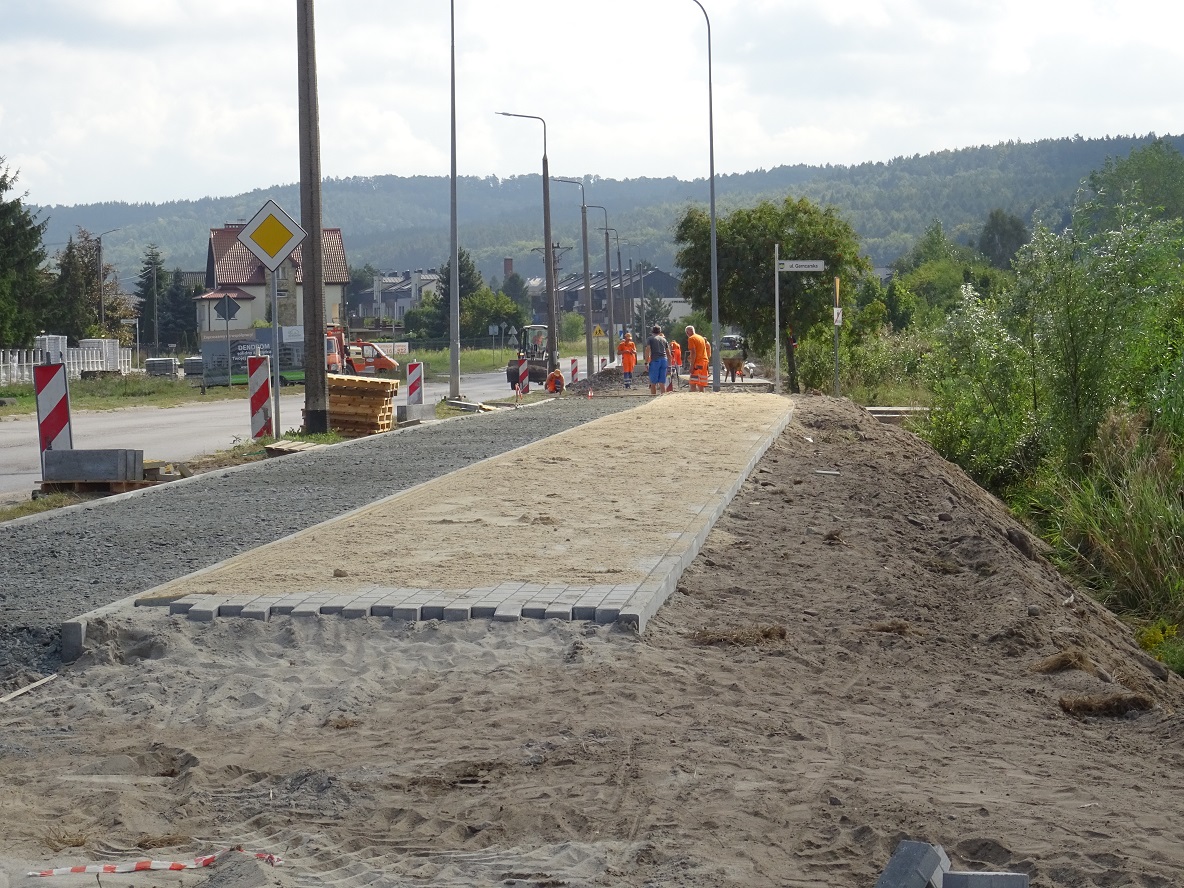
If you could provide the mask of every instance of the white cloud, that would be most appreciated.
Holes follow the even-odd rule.
[[[721,173],[799,163],[853,163],[1011,139],[1179,131],[1184,109],[1175,85],[1174,4],[1159,0],[1114,4],[1100,0],[854,0],[826,5],[799,0],[702,0],[711,18],[716,168]],[[35,204],[155,200],[235,193],[298,179],[295,4],[255,0],[104,0],[42,0],[7,11],[0,43],[0,83],[19,85],[0,94],[0,150]],[[707,31],[702,13],[691,0],[599,0],[595,5],[532,0],[456,0],[458,166],[462,174],[510,176],[538,170],[543,132],[536,122],[494,116],[500,110],[546,117],[548,157],[555,175],[703,177],[707,158]],[[449,16],[446,3],[334,0],[315,7],[323,172],[326,176],[447,174],[450,154]]]

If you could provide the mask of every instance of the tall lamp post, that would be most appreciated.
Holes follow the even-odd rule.
[[[710,19],[700,0],[692,0],[703,12],[707,25],[709,127],[710,205],[710,252],[711,276],[712,340],[713,391],[719,392],[721,371],[718,283],[717,233],[716,220],[714,146],[713,125],[711,34]]]
[[[554,267],[549,194],[549,168],[546,144],[546,122],[542,117],[508,112],[494,112],[502,116],[539,120],[543,125],[542,182],[543,194],[545,283],[547,292],[548,308],[548,335],[549,343],[548,370],[554,370],[558,365],[558,334],[556,310],[556,296],[554,276]]]
[[[607,211],[603,206],[593,205],[587,207],[603,210],[605,217],[605,227],[599,230],[604,230],[605,270],[605,283],[607,295],[607,318],[609,338],[609,351],[608,355],[610,363],[616,361],[616,332],[614,318],[611,272],[611,258],[609,250],[608,220]]]
[[[587,208],[583,183],[577,180],[556,177],[556,181],[579,185],[581,193],[581,233],[582,239],[584,290],[586,313],[585,319],[586,333],[587,367],[586,375],[590,375],[594,372],[593,367],[593,347],[592,324],[591,291],[589,261],[589,254],[587,220]]]
[[[457,401],[460,397],[460,346],[459,253],[457,223],[457,136],[456,113],[455,16],[455,2],[450,2],[451,54],[451,164],[450,187],[450,293],[449,297],[450,363],[450,398]]]
[[[623,271],[620,250],[620,243],[617,230],[614,228],[606,228],[606,254],[607,252],[607,238],[608,232],[612,232],[616,248],[618,271],[618,289],[622,296],[625,297],[623,277]]]
[[[99,306],[99,310],[98,315],[100,328],[105,329],[105,308],[103,291],[105,282],[105,275],[103,266],[102,249],[102,238],[107,234],[123,230],[120,228],[105,231],[97,235],[98,253],[98,278],[99,286],[98,290]]]

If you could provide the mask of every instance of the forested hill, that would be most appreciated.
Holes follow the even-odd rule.
[[[935,219],[941,221],[946,232],[960,241],[975,236],[990,210],[997,207],[1025,219],[1059,226],[1082,179],[1109,157],[1121,157],[1156,138],[1152,135],[1098,139],[1068,138],[950,150],[852,166],[789,166],[718,177],[718,213],[765,198],[804,197],[836,208],[854,226],[874,264],[885,266],[906,250]],[[323,190],[324,225],[342,228],[349,261],[355,267],[370,263],[384,271],[440,266],[447,258],[449,239],[449,185],[447,177],[379,177],[326,179]],[[92,232],[120,229],[104,238],[104,259],[117,265],[121,278],[133,276],[148,243],[160,245],[167,268],[203,269],[209,229],[229,221],[249,219],[269,197],[298,217],[299,189],[293,184],[227,197],[153,204],[108,203],[73,206],[32,207],[48,224],[45,240],[52,255],[81,226]],[[504,179],[464,177],[458,182],[459,236],[487,279],[501,276],[503,257],[512,257],[523,275],[541,275],[541,182],[538,174]],[[673,268],[672,226],[689,204],[707,206],[709,193],[706,179],[604,179],[589,175],[584,179],[588,202],[608,207],[608,224],[618,230],[626,267],[631,255],[666,269]],[[560,261],[565,272],[580,268],[579,190],[573,185],[553,181],[551,193],[554,238],[569,250]],[[589,210],[590,249],[594,268],[603,264],[603,211]],[[1176,148],[1184,148],[1184,137],[1167,136]],[[557,169],[554,174],[575,178],[573,171]]]

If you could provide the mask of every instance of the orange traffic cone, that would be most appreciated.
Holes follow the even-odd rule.
[[[592,399],[593,395],[593,391],[590,387],[587,392],[587,399]]]

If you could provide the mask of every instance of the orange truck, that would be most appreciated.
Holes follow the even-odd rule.
[[[368,376],[395,377],[400,369],[398,362],[389,357],[375,344],[358,338],[353,341],[346,341],[344,330],[340,326],[330,325],[326,330],[326,368],[328,372]]]

